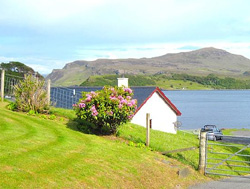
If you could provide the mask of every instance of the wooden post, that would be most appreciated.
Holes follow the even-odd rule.
[[[206,155],[206,134],[208,133],[204,132],[200,132],[200,141],[199,156],[199,167],[198,169],[201,174],[204,174],[205,172]]]
[[[149,146],[150,142],[150,115],[148,112],[146,115],[146,146]]]
[[[2,69],[1,76],[1,100],[3,103],[4,99],[4,86],[5,80],[4,82],[5,78],[5,71],[6,70]]]
[[[51,81],[52,80],[48,79],[47,84],[47,97],[48,103],[50,106],[50,93],[51,85]]]

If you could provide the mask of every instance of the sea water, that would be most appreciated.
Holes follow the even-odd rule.
[[[182,124],[181,129],[185,130],[188,129],[197,129],[202,127],[207,124],[212,124],[216,125],[220,128],[246,128],[250,129],[250,90],[223,90],[189,91],[182,90],[180,91],[164,91],[165,94],[180,111],[181,111],[182,115],[177,118]]]

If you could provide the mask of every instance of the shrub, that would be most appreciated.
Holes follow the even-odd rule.
[[[73,105],[76,112],[77,117],[83,124],[87,124],[89,128],[96,133],[101,134],[114,134],[117,132],[117,128],[123,123],[125,123],[133,117],[137,104],[136,100],[132,98],[133,94],[130,88],[117,87],[113,87],[105,86],[102,90],[95,92],[83,93],[83,98],[79,100],[79,103]]]
[[[16,100],[16,105],[17,109],[21,111],[28,112],[31,110],[37,113],[43,113],[48,111],[49,107],[49,105],[47,99],[47,94],[43,87],[44,87],[44,80],[38,80],[34,77],[30,75],[26,75],[24,80],[19,82],[18,84],[14,86],[14,92]]]
[[[9,103],[7,107],[8,109],[13,111],[17,109],[16,103],[15,102],[11,102],[10,105]],[[0,97],[0,99],[1,99],[1,98]]]

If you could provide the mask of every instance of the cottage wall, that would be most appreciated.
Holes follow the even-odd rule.
[[[144,127],[146,127],[146,113],[150,113],[150,119],[152,119],[152,129],[176,134],[176,130],[173,123],[177,121],[177,115],[159,95],[156,91],[141,108],[135,115],[131,121],[132,123],[140,125]]]

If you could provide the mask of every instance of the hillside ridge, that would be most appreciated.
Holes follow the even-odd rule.
[[[242,77],[247,77],[243,74],[250,71],[250,60],[243,56],[230,53],[224,50],[211,47],[209,47],[187,52],[169,53],[164,55],[151,58],[143,58],[135,59],[137,58],[119,59],[99,59],[92,61],[78,60],[68,63],[61,69],[56,69],[52,71],[52,73],[47,76],[47,79],[51,79],[53,84],[65,86],[78,85],[85,81],[89,76],[94,75],[119,74],[130,74],[134,75],[143,74],[150,75],[157,74],[184,73],[196,75],[201,75],[205,76],[212,73],[219,76]]]

